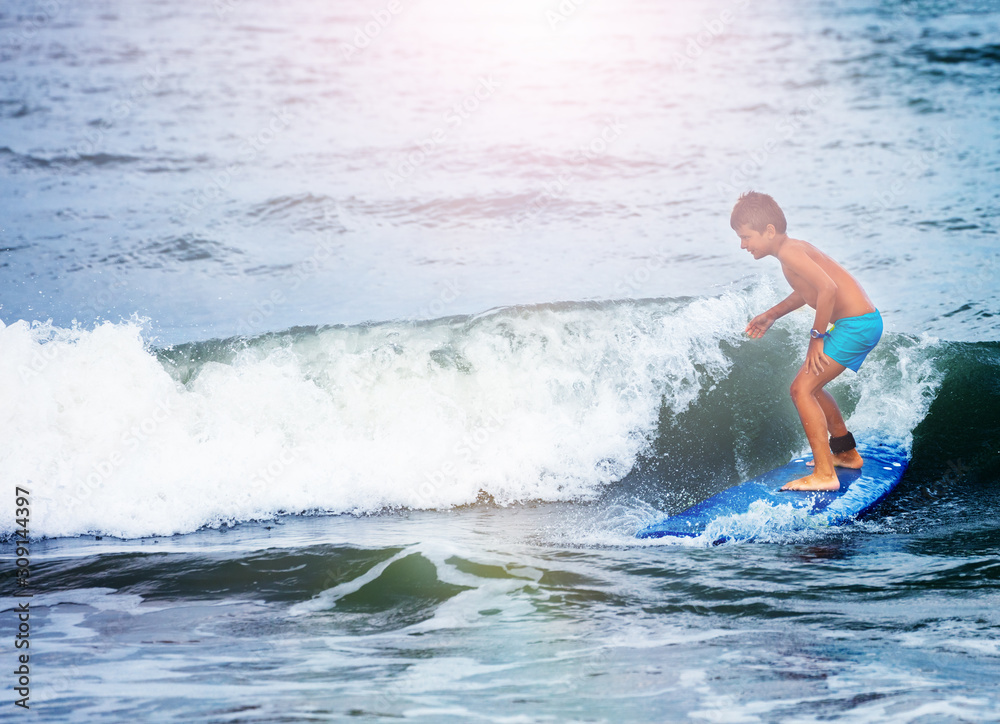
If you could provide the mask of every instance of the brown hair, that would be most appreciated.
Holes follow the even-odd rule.
[[[764,232],[768,224],[773,224],[776,232],[780,234],[786,233],[787,224],[783,212],[773,198],[769,195],[753,191],[749,191],[741,194],[732,211],[730,224],[735,231],[742,225],[747,225],[759,234]]]

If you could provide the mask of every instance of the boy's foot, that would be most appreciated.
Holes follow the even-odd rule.
[[[832,491],[839,490],[840,485],[839,481],[835,475],[831,478],[821,478],[814,473],[787,483],[779,490]]]
[[[863,459],[855,448],[842,453],[833,454],[834,466],[839,467],[853,469],[860,469],[864,463]],[[811,460],[806,463],[807,466],[812,467],[816,464]]]

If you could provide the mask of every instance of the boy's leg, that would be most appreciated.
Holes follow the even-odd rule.
[[[826,418],[829,433],[831,437],[843,437],[849,433],[838,405],[830,393],[824,389],[820,390],[817,398]],[[863,459],[855,448],[842,453],[833,453],[834,466],[854,469],[860,469],[863,464]],[[808,461],[807,466],[813,466],[814,462]]]
[[[828,439],[830,432],[824,406],[829,400],[820,401],[824,386],[847,368],[831,359],[822,373],[818,375],[808,373],[803,365],[793,381],[790,391],[792,397],[814,456],[815,466],[814,472],[807,476],[787,483],[781,490],[839,490],[839,484],[834,467],[833,455],[829,447]],[[835,417],[843,424],[843,420],[838,407]]]
[[[830,393],[825,388],[818,390],[817,399],[824,412],[831,437],[840,437],[847,434],[848,431],[839,407]]]

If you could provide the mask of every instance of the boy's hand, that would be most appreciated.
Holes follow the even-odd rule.
[[[775,320],[773,319],[765,312],[753,318],[746,327],[745,333],[752,338],[761,338],[767,330],[772,326]]]
[[[812,373],[818,375],[822,373],[827,365],[833,360],[823,352],[823,339],[811,339],[809,345],[805,362],[805,368],[807,373]]]

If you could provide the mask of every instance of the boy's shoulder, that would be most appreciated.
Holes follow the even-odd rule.
[[[804,256],[812,258],[819,250],[812,244],[803,240],[787,237],[779,247],[776,254],[777,258],[783,262],[788,261],[793,261],[800,259]]]

